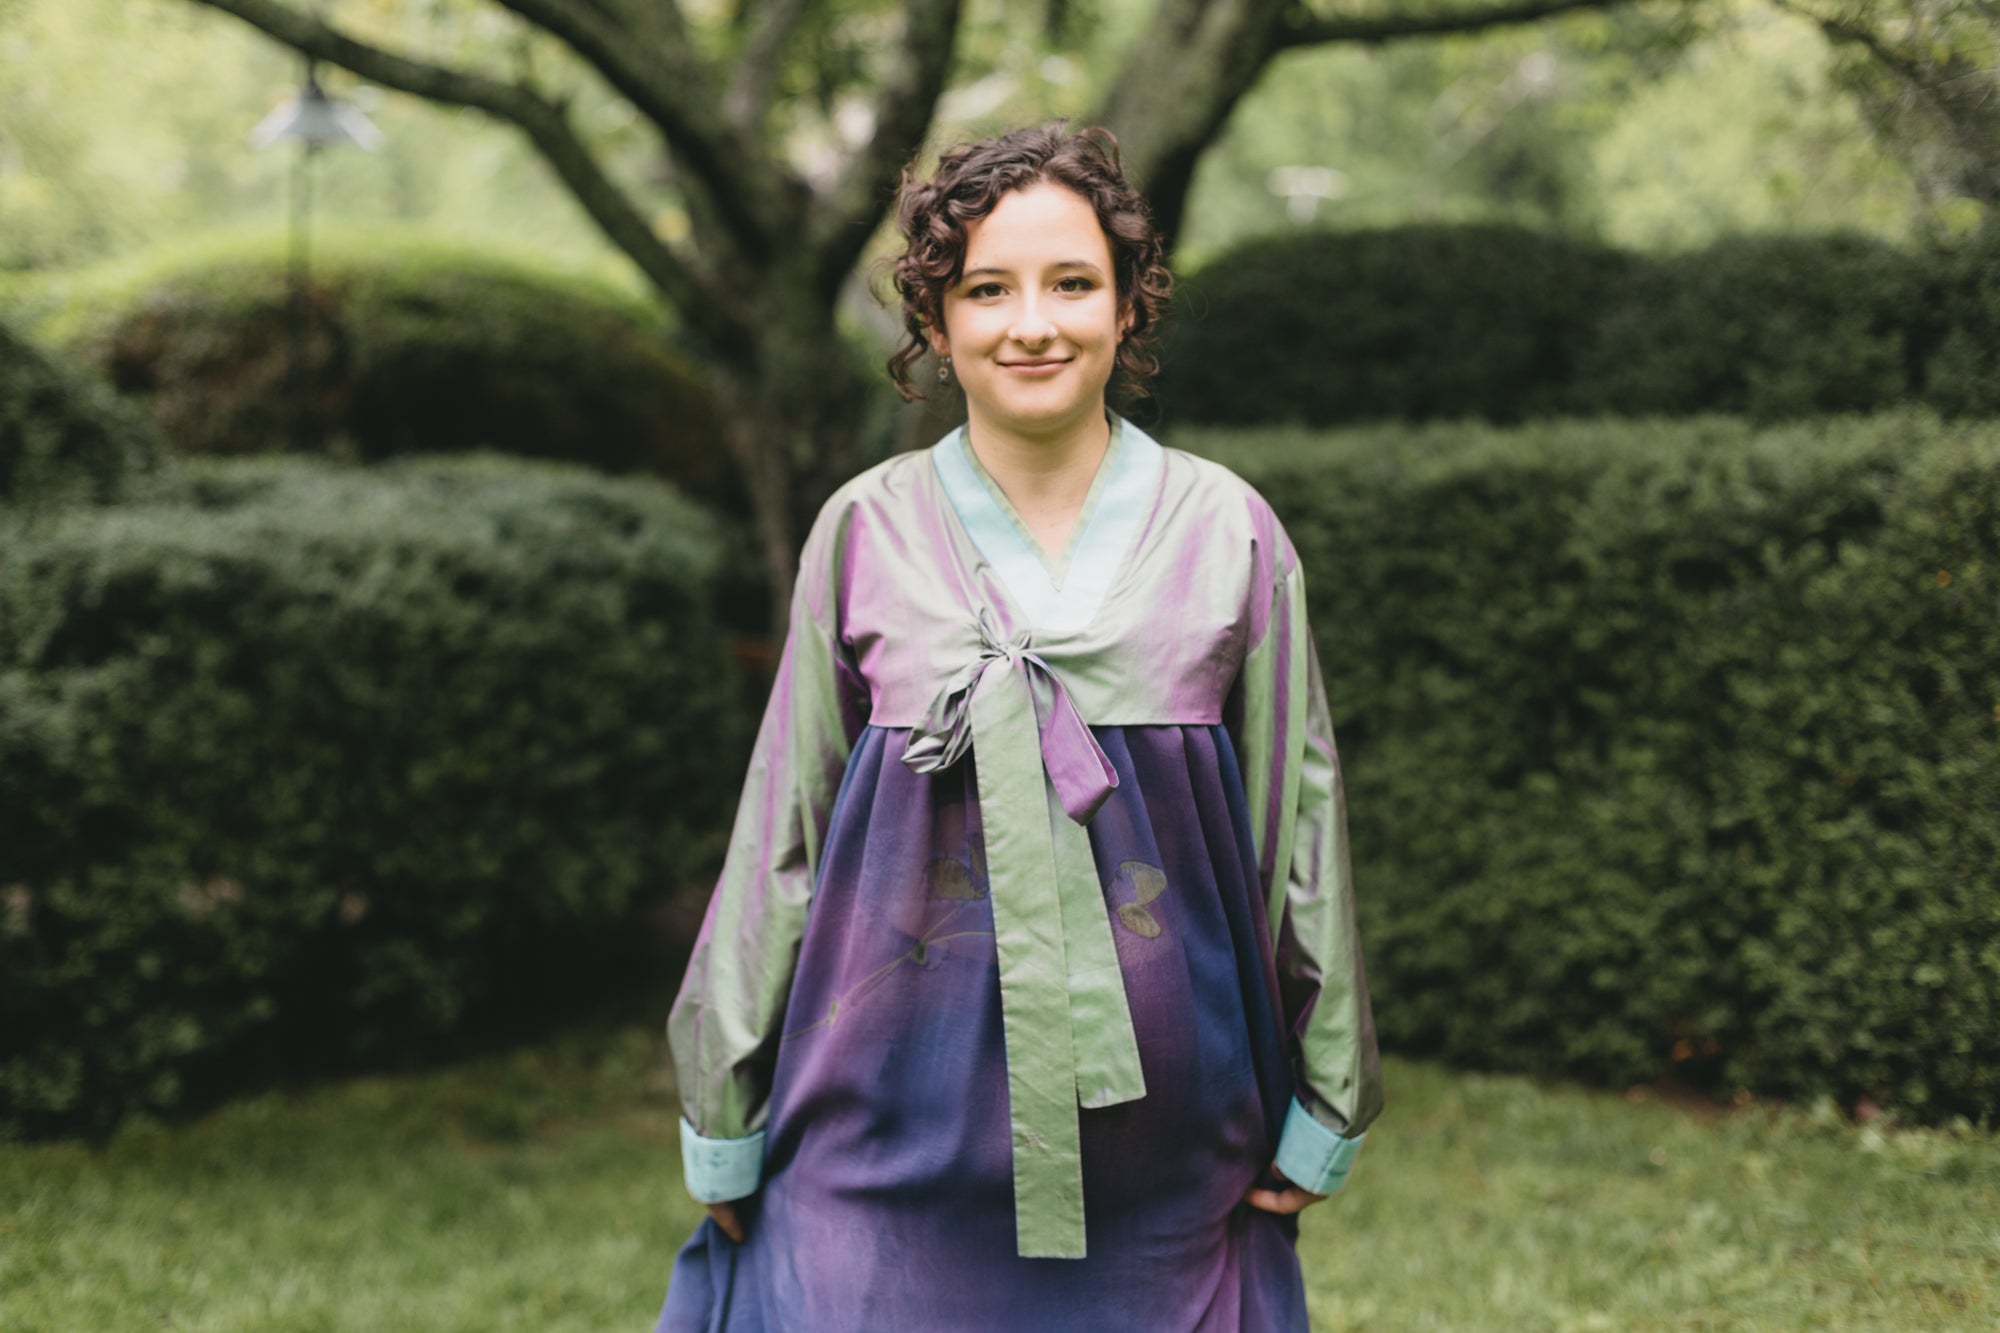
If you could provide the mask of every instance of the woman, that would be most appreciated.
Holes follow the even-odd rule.
[[[688,1186],[712,1214],[678,1256],[660,1329],[827,1332],[1295,1330],[1307,1327],[1293,1214],[1337,1188],[1382,1096],[1353,916],[1340,777],[1294,551],[1264,500],[1222,467],[1161,447],[1105,407],[1114,371],[1141,382],[1170,283],[1143,204],[1122,179],[1110,135],[1041,127],[947,152],[929,183],[905,178],[898,219],[910,246],[894,268],[910,338],[890,367],[907,398],[909,367],[928,350],[963,387],[969,422],[928,450],[895,457],[845,485],[822,510],[802,554],[789,637],[752,760],[727,861],[671,1018]]]

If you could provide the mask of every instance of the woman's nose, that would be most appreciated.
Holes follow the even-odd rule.
[[[1025,346],[1036,347],[1047,344],[1055,335],[1057,329],[1041,312],[1038,306],[1030,304],[1023,308],[1008,330],[1009,337]]]

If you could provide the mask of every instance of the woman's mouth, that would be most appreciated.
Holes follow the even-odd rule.
[[[1025,378],[1045,378],[1052,375],[1068,364],[1067,360],[1047,360],[1000,363],[1011,372]]]

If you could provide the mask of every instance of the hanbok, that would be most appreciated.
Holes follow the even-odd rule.
[[[706,1220],[677,1256],[658,1328],[676,1333],[1287,1332],[1308,1327],[1294,1220],[1243,1204],[1248,1188],[1284,1177],[1321,1193],[1338,1189],[1381,1102],[1379,1066],[1354,915],[1341,776],[1295,552],[1263,497],[1222,466],[1161,445],[1113,414],[1110,443],[1064,553],[1043,552],[958,432],[855,477],[825,504],[803,549],[787,641],[751,762],[725,863],[668,1027],[680,1092],[685,1180],[698,1199],[736,1200],[748,1234],[739,1246]]]

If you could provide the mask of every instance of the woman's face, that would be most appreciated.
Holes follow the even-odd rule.
[[[989,214],[968,224],[963,275],[942,299],[943,333],[933,333],[933,348],[951,357],[975,426],[1031,437],[1054,437],[1103,417],[1105,390],[1130,313],[1120,309],[1109,242],[1090,203],[1067,187],[1045,182],[1003,195]]]

